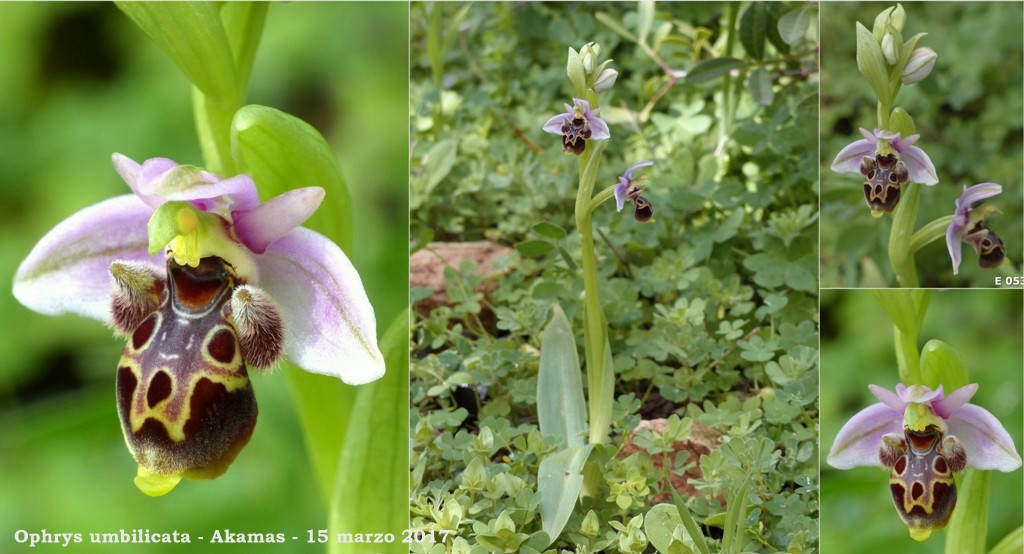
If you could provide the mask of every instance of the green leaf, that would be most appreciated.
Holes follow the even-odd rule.
[[[221,8],[221,18],[232,49],[238,89],[245,90],[262,33],[269,2],[224,2]]]
[[[740,40],[746,52],[753,58],[760,61],[764,58],[765,47],[769,26],[769,13],[768,2],[753,2],[744,12],[740,19],[739,34]]]
[[[232,50],[215,2],[116,2],[117,6],[160,47],[191,82],[208,96],[219,101],[240,98],[245,89],[238,89]]]
[[[916,134],[916,128],[912,118],[903,108],[897,107],[892,112],[890,119],[889,131],[901,133],[902,137],[907,137]]]
[[[573,511],[583,484],[582,468],[595,445],[587,445],[567,448],[546,457],[541,461],[538,471],[538,491],[541,496],[539,508],[541,514],[543,531],[547,534],[550,540],[549,544],[558,538]]]
[[[457,143],[450,139],[445,139],[434,145],[428,152],[425,158],[424,169],[424,180],[413,180],[414,193],[423,196],[429,196],[439,183],[449,174],[457,159]]]
[[[870,31],[857,21],[856,25],[857,41],[857,49],[856,58],[859,71],[864,75],[879,101],[885,106],[891,105],[891,92],[889,85],[887,66],[880,46]]]
[[[606,443],[609,436],[613,414],[614,398],[614,364],[610,345],[607,333],[605,333],[603,362],[604,370],[600,372],[591,371],[588,367],[587,375],[588,385],[587,393],[589,405],[590,424],[590,443]]]
[[[537,224],[532,227],[533,231],[543,236],[556,240],[561,240],[567,237],[567,232],[560,226],[546,221]]]
[[[686,82],[693,83],[705,82],[729,73],[730,71],[742,68],[744,64],[741,60],[730,57],[718,57],[702,62],[689,71],[686,76]]]
[[[550,252],[556,248],[554,244],[545,240],[528,240],[516,244],[515,247],[520,254],[527,257],[536,257],[541,256]]]
[[[381,348],[387,368],[385,376],[379,380],[360,387],[352,411],[360,416],[350,420],[338,463],[329,524],[331,535],[356,529],[400,530],[408,527],[409,483],[408,467],[409,329],[409,313],[405,309],[391,323],[381,339]],[[365,552],[365,544],[330,542],[329,552],[333,554]],[[400,553],[408,551],[406,545],[398,541],[389,545],[377,545],[374,552]]]
[[[637,21],[639,41],[646,44],[648,35],[653,24],[655,13],[655,2],[652,0],[640,0],[637,5]]]
[[[734,553],[739,552],[738,547],[740,546],[747,505],[749,500],[747,493],[749,482],[752,474],[748,472],[744,480],[728,504],[726,523],[724,528],[723,545],[724,552]]]
[[[921,374],[923,383],[934,390],[942,384],[947,394],[959,388],[970,384],[969,378],[962,357],[957,349],[939,340],[934,339],[927,342],[922,350],[920,360]]]
[[[326,195],[320,207],[303,225],[318,231],[334,241],[351,257],[352,241],[351,200],[333,152],[321,134],[309,124],[295,117],[270,107],[255,105],[248,105],[239,110],[232,121],[231,146],[234,159],[239,169],[252,177],[260,190],[261,198],[265,199],[299,187],[318,186],[325,189]]]
[[[957,506],[953,513],[946,531],[945,554],[984,554],[988,525],[988,513],[990,490],[990,471],[970,468],[966,472],[958,487],[959,492]]]
[[[770,72],[766,69],[762,67],[757,67],[750,75],[748,79],[748,89],[753,99],[758,105],[769,106],[773,103],[774,97]]]
[[[674,504],[662,503],[651,508],[644,517],[644,530],[651,544],[661,554],[675,554],[675,552],[692,552],[693,540],[686,532],[678,509]],[[677,539],[673,545],[675,529],[680,526],[684,527],[684,536],[682,546]]]
[[[321,491],[325,504],[330,505],[332,501],[341,453],[357,393],[356,387],[346,385],[336,378],[307,372],[285,361],[282,365],[285,370],[294,405],[298,413],[304,439]]]
[[[715,231],[712,235],[712,240],[717,243],[722,243],[734,237],[743,221],[745,213],[743,207],[738,207],[729,216]]]
[[[690,513],[683,498],[673,485],[670,489],[672,494],[674,504],[677,509],[683,524],[694,543],[698,551],[702,554],[710,554],[710,552],[702,532]]]
[[[560,438],[569,447],[583,446],[586,430],[586,413],[581,372],[576,344],[571,326],[559,304],[554,304],[552,318],[542,332],[537,390],[538,423],[542,433]],[[558,534],[549,532],[553,537]]]
[[[792,45],[802,38],[806,33],[809,27],[811,18],[810,8],[800,8],[791,11],[782,16],[779,20],[777,27],[782,40],[788,44]]]
[[[918,330],[916,312],[913,299],[909,290],[893,289],[872,289],[871,294],[883,308],[899,331],[908,335],[917,336]]]
[[[997,545],[993,547],[989,554],[1018,554],[1024,550],[1024,525],[1016,529],[1002,539]]]

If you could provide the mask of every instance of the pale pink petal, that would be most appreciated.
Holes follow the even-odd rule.
[[[839,173],[851,173],[860,174],[860,168],[861,162],[864,157],[874,158],[875,154],[875,144],[865,139],[856,141],[843,148],[833,161],[831,165],[832,171]]]
[[[306,221],[318,208],[324,197],[325,191],[319,187],[307,187],[289,191],[251,209],[233,212],[234,228],[239,239],[256,254],[263,254],[269,245]]]
[[[871,393],[884,404],[895,410],[899,411],[902,415],[905,409],[907,404],[895,393],[877,385],[870,384],[868,387]],[[897,386],[903,386],[901,384]]]
[[[850,469],[857,466],[882,466],[879,457],[879,450],[882,444],[882,436],[889,433],[902,433],[902,412],[895,410],[884,404],[880,403],[871,405],[854,415],[843,427],[838,434],[827,457],[827,463],[838,469]]]
[[[916,403],[927,404],[938,398],[944,397],[943,388],[941,384],[935,391],[924,385],[912,385],[908,387],[901,383],[897,385],[897,394],[901,400],[908,403],[912,402]]]
[[[107,269],[113,260],[146,261],[163,266],[161,256],[148,257],[147,223],[153,211],[134,195],[122,195],[82,209],[57,225],[39,241],[19,267],[14,278],[13,294],[23,305],[37,312],[49,315],[72,313],[105,322],[110,322],[111,279]]]
[[[909,181],[912,182],[930,186],[938,183],[938,179],[935,167],[926,153],[921,149],[915,146],[910,146],[903,149],[901,153],[901,159],[906,164],[909,171]]]
[[[257,257],[261,286],[270,293],[282,309],[285,327],[285,357],[307,371],[338,377],[348,384],[358,385],[380,378],[385,372],[383,357],[377,345],[375,316],[358,274],[341,249],[326,237],[300,226],[271,244],[265,253]]]
[[[997,195],[1001,193],[1002,189],[1001,185],[993,183],[981,183],[969,187],[965,187],[964,191],[956,201],[957,208],[968,207],[974,203]]]
[[[590,138],[594,140],[604,140],[610,138],[610,132],[606,123],[602,120],[595,117],[588,119],[592,133]]]
[[[551,118],[544,124],[543,129],[544,131],[555,134],[563,135],[562,127],[569,116],[565,113],[561,113]]]
[[[947,229],[946,237],[947,247],[953,267],[954,275],[958,275],[958,269],[961,262],[962,238],[963,224],[958,224],[954,216],[954,220]]]
[[[987,410],[972,404],[966,404],[952,414],[948,421],[948,434],[954,436],[964,444],[968,454],[967,465],[979,469],[1009,472],[1021,467],[1021,458],[1017,452],[1012,438],[999,421]]]
[[[950,415],[958,410],[972,398],[978,389],[978,384],[969,384],[954,391],[949,395],[943,398],[933,401],[932,406],[934,412],[944,419],[949,419]]]

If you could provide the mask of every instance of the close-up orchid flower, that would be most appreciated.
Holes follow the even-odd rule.
[[[598,117],[600,107],[592,110],[588,101],[574,97],[572,106],[564,104],[565,112],[556,115],[547,120],[542,129],[549,133],[561,135],[564,152],[578,155],[582,153],[588,140],[605,140],[610,138],[610,132],[606,123]]]
[[[992,183],[983,183],[964,188],[964,192],[955,201],[955,212],[946,233],[946,240],[954,274],[958,274],[961,258],[961,247],[963,242],[967,242],[979,254],[979,265],[984,268],[993,268],[999,266],[1005,258],[1006,248],[997,234],[985,226],[985,220],[996,208],[986,205],[979,209],[972,209],[973,204],[982,200],[996,196],[1002,192],[1002,186]]]
[[[246,174],[224,179],[209,172],[158,157],[139,164],[120,154],[113,155],[114,166],[134,193],[109,199],[75,213],[44,236],[17,269],[13,295],[28,308],[49,315],[73,313],[104,322],[129,339],[117,371],[118,408],[126,441],[139,466],[136,484],[149,495],[168,493],[182,477],[211,478],[224,472],[252,434],[257,411],[245,364],[262,371],[271,368],[281,354],[307,371],[334,376],[349,384],[367,383],[384,375],[384,361],[377,345],[374,313],[355,269],[338,246],[320,234],[299,226],[316,210],[325,194],[321,187],[298,188],[260,204],[255,184]]]
[[[831,169],[838,173],[859,173],[865,177],[864,188],[865,199],[876,217],[894,210],[900,199],[901,188],[907,181],[931,186],[938,182],[935,167],[925,151],[915,145],[919,138],[916,134],[902,139],[900,134],[876,128],[872,133],[861,127],[860,132],[864,138],[853,142],[843,148],[832,162]]]
[[[971,467],[984,470],[1013,471],[1021,466],[1021,458],[1008,432],[990,412],[968,402],[978,389],[978,384],[965,385],[946,396],[941,385],[935,391],[923,385],[906,386],[898,382],[895,393],[879,386],[869,384],[869,390],[880,401],[858,412],[840,429],[826,460],[836,469],[850,469],[857,466],[879,466],[891,469],[890,488],[896,508],[915,540],[926,540],[933,530],[945,527],[956,504],[957,492],[953,475]]]

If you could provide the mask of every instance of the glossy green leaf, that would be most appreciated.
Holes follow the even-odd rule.
[[[453,140],[443,140],[432,146],[425,156],[423,179],[413,179],[412,184],[415,190],[414,194],[425,196],[429,195],[451,171],[457,161],[457,143]]]
[[[353,410],[359,417],[351,418],[338,464],[329,524],[331,535],[355,530],[370,529],[397,534],[408,527],[408,477],[409,319],[409,311],[403,311],[391,323],[381,339],[381,347],[387,370],[382,379],[359,387]],[[329,551],[333,554],[365,552],[365,544],[343,543],[331,541]],[[407,552],[407,545],[397,541],[387,545],[375,545],[374,552],[398,553]]]
[[[865,77],[880,102],[886,106],[891,105],[891,93],[888,76],[887,65],[879,44],[869,30],[858,22],[856,26],[857,40],[857,50],[856,57],[858,69]]]
[[[769,13],[768,2],[752,2],[740,17],[739,36],[740,40],[747,54],[756,60],[763,60],[769,25]]]
[[[117,6],[138,26],[156,42],[193,84],[209,96],[216,99],[239,98],[244,91],[238,88],[232,50],[216,4],[209,2],[116,2]]]
[[[958,500],[946,531],[945,554],[984,554],[988,527],[988,517],[991,471],[969,468],[958,486]]]
[[[239,110],[232,121],[231,138],[232,153],[239,170],[250,175],[256,182],[263,200],[299,187],[318,186],[326,189],[326,195],[320,207],[304,225],[329,237],[351,256],[352,241],[351,201],[334,153],[320,133],[306,122],[273,108],[257,105],[248,105]]]
[[[934,390],[942,384],[947,394],[969,384],[969,378],[962,357],[957,349],[939,340],[934,339],[927,342],[921,351],[920,364],[923,383]]]
[[[572,327],[559,305],[555,304],[551,320],[542,331],[537,391],[538,420],[541,433],[558,437],[568,446],[583,446],[586,427],[586,405],[584,401],[582,379],[577,349]]]
[[[594,445],[587,445],[567,448],[546,457],[541,461],[538,472],[538,491],[541,495],[539,508],[542,520],[542,527],[552,542],[559,536],[572,513],[581,490],[583,483],[582,469]]]
[[[605,332],[603,362],[604,370],[600,372],[587,371],[588,390],[587,388],[590,432],[589,442],[597,444],[607,442],[611,428],[614,399],[614,364],[610,344]]]
[[[705,82],[727,74],[731,71],[742,68],[744,65],[743,61],[730,57],[719,57],[702,62],[689,71],[686,76],[686,82],[693,83]]]

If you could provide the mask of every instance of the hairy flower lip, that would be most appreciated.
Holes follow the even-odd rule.
[[[897,152],[909,171],[909,181],[929,186],[937,184],[938,180],[935,167],[926,153],[920,148],[915,145],[921,135],[914,135],[904,138],[898,133],[880,129],[875,129],[872,133],[861,127],[860,132],[865,139],[855,141],[843,148],[832,162],[831,167],[833,172],[860,174],[860,165],[864,157],[875,158],[881,140],[888,144]]]
[[[968,453],[968,467],[1009,472],[1021,467],[1021,460],[1011,437],[996,417],[982,407],[967,403],[978,389],[978,384],[969,384],[945,396],[941,386],[934,390],[922,385],[904,386],[901,382],[895,392],[870,384],[869,390],[881,401],[863,409],[846,422],[839,432],[826,459],[828,464],[838,469],[849,469],[859,466],[882,466],[877,454],[884,434],[902,433],[904,416],[909,405],[925,405],[948,426],[948,434],[954,436],[963,443]]]
[[[971,204],[996,196],[1002,192],[1001,185],[993,183],[980,183],[970,187],[964,186],[964,190],[955,202],[955,211],[951,222],[947,230],[946,237],[947,247],[953,267],[954,275],[958,275],[958,270],[962,260],[962,245],[971,225]],[[980,217],[984,220],[984,213]]]
[[[324,236],[299,226],[318,206],[325,192],[318,187],[292,190],[260,205],[254,182],[245,175],[224,179],[195,167],[178,165],[165,158],[155,158],[139,164],[117,153],[113,157],[115,167],[136,194],[119,196],[80,210],[57,225],[38,242],[16,271],[13,290],[15,297],[28,308],[49,315],[73,313],[111,324],[112,283],[108,268],[114,260],[148,262],[162,267],[162,255],[148,256],[147,225],[156,208],[171,200],[186,201],[201,211],[215,213],[230,222],[241,253],[251,259],[259,277],[252,280],[277,299],[286,321],[285,356],[309,372],[335,376],[354,386],[372,381],[384,375],[384,360],[377,346],[375,314],[356,270],[340,248]]]

